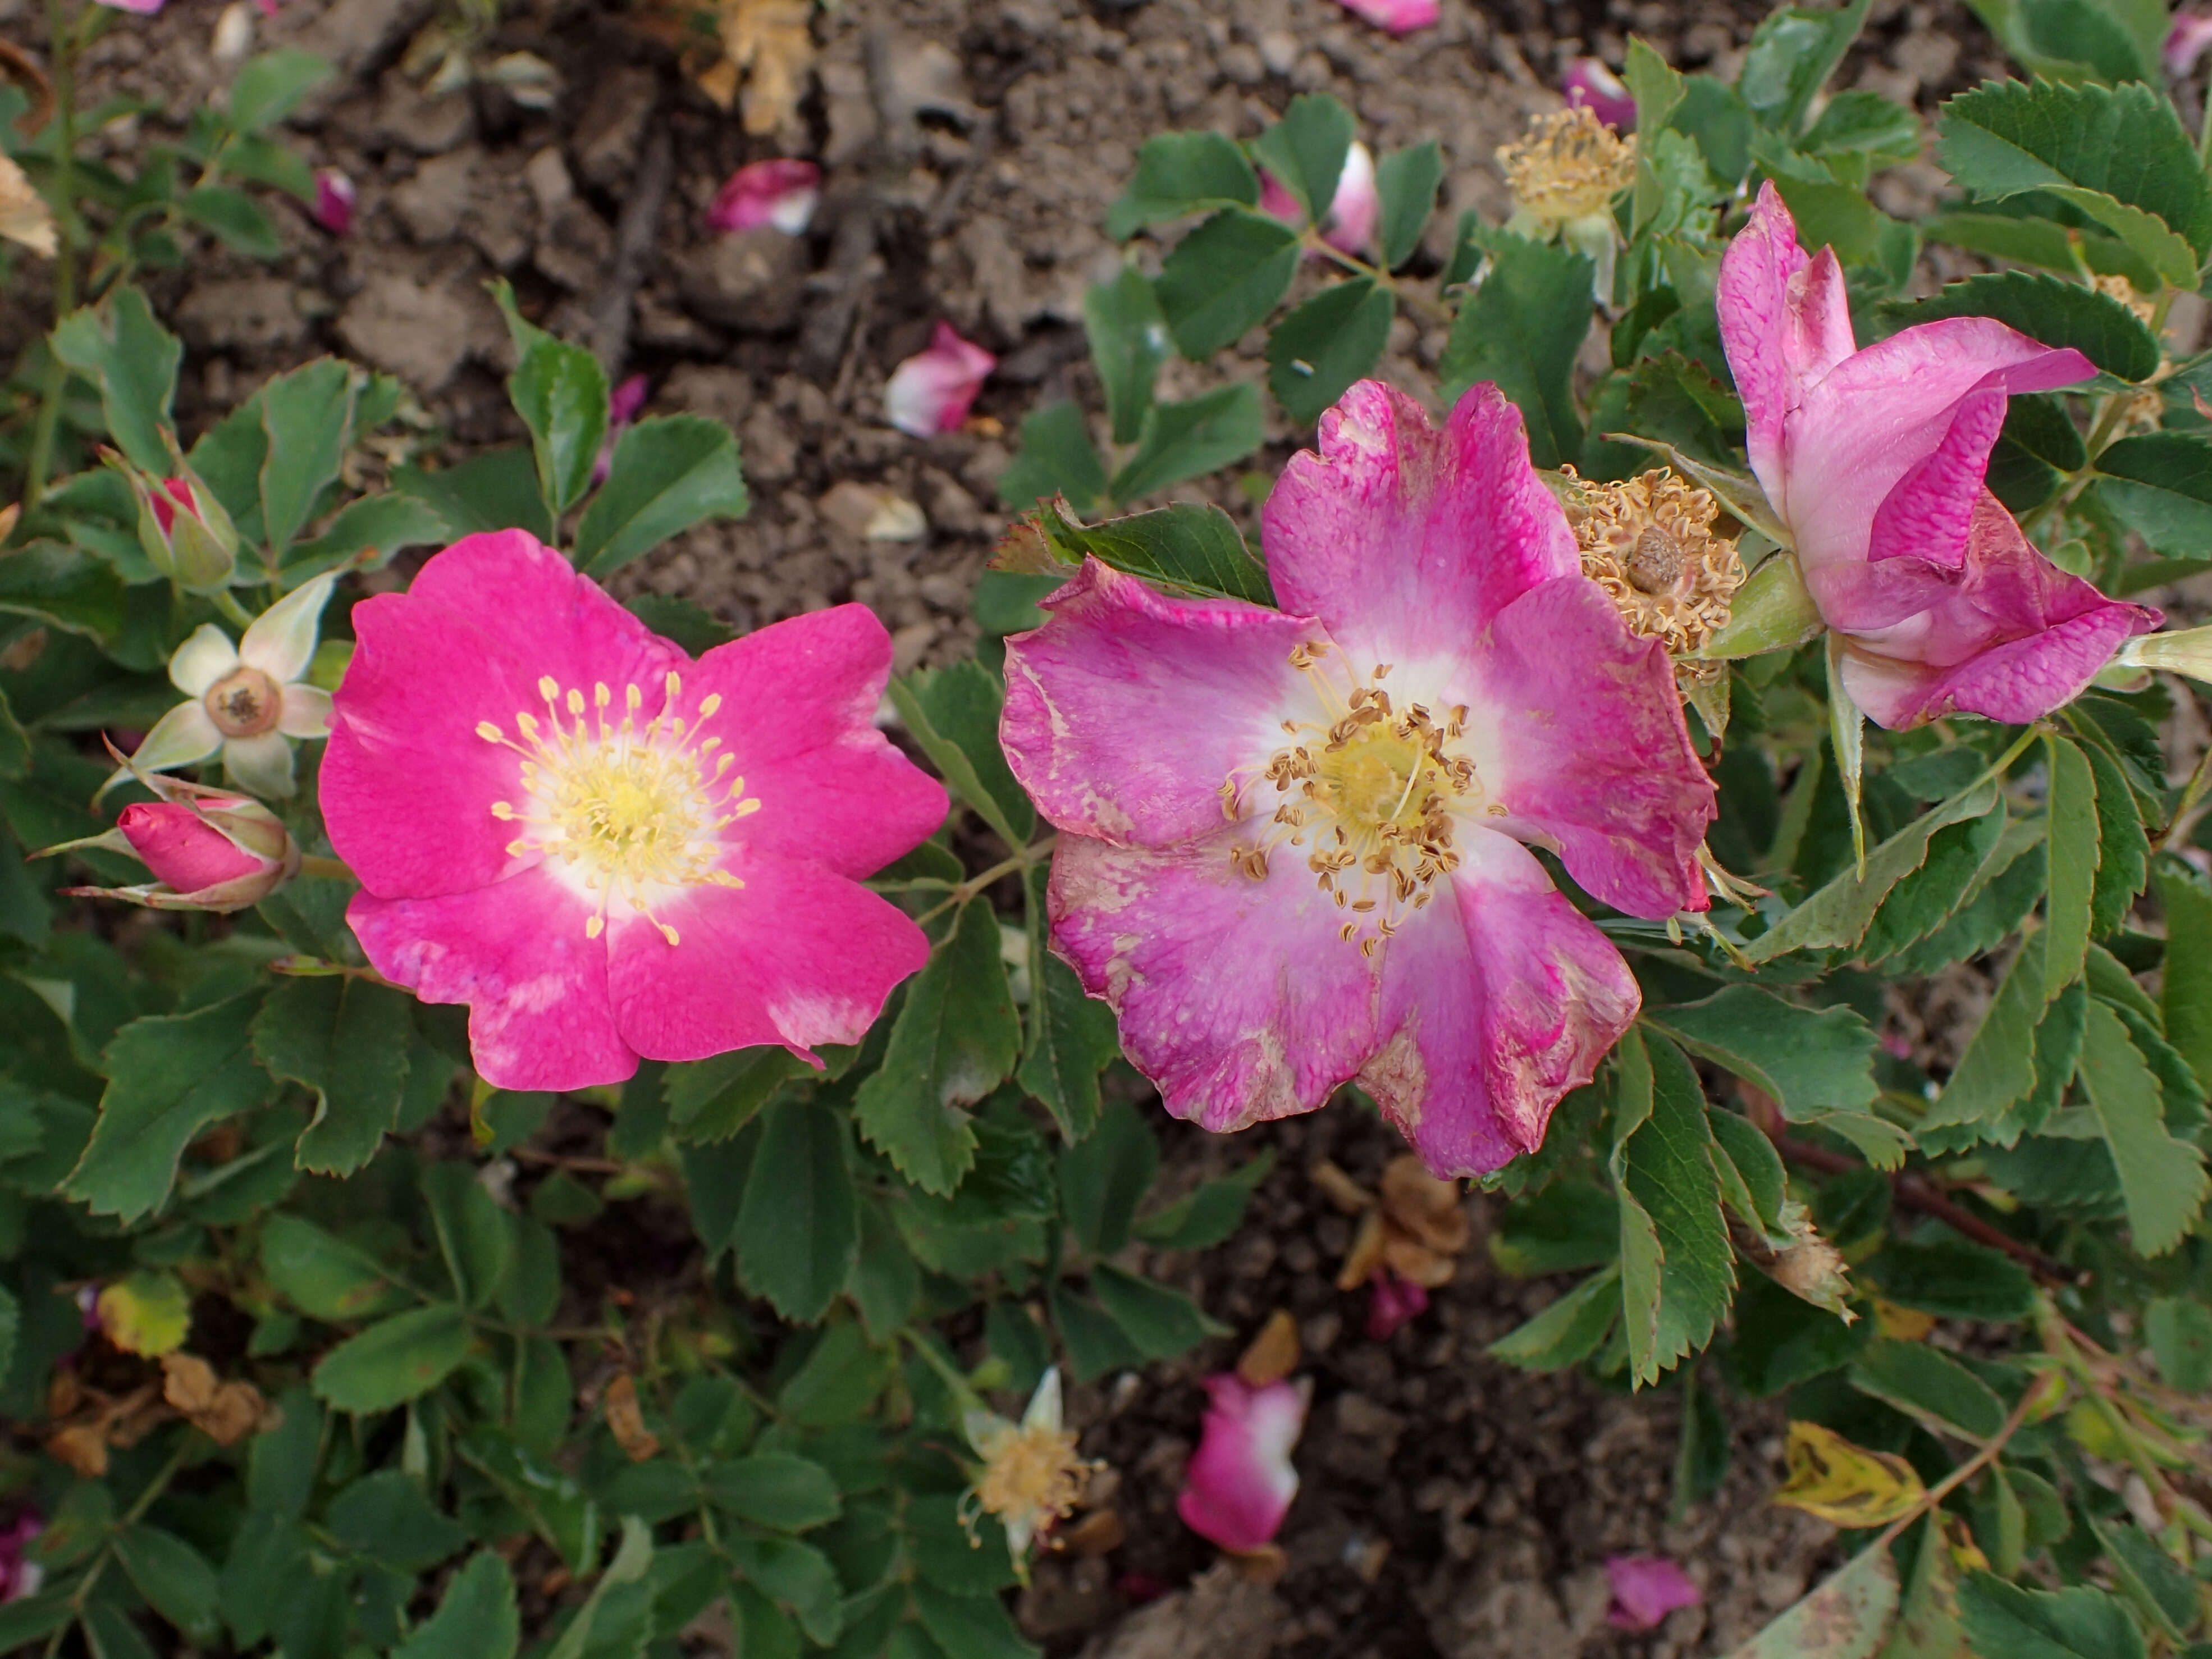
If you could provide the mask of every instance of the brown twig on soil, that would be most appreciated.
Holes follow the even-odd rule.
[[[655,115],[642,158],[617,225],[615,252],[608,286],[591,312],[599,356],[611,380],[619,375],[629,356],[636,292],[642,283],[656,244],[662,212],[673,178],[672,143],[667,128]]]
[[[1904,1172],[1889,1177],[1895,1200],[1944,1223],[1966,1237],[2002,1252],[2047,1284],[2072,1286],[2084,1282],[2087,1276],[2009,1236],[1942,1194],[1932,1183],[1916,1173]],[[1774,1133],[1774,1145],[1785,1160],[1831,1174],[1864,1167],[1859,1160],[1830,1150]]]

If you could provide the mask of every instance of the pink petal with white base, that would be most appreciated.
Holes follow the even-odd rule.
[[[1561,88],[1570,104],[1587,104],[1601,121],[1623,132],[1634,129],[1637,106],[1626,87],[1602,60],[1587,57],[1576,59],[1564,79]]]
[[[517,1090],[574,1090],[624,1080],[635,1073],[639,1055],[619,1035],[608,1000],[606,949],[584,932],[588,906],[543,864],[489,885],[434,897],[386,900],[363,890],[349,905],[348,921],[377,971],[429,1002],[469,1004],[471,1049],[477,1072],[496,1087]]]
[[[927,962],[928,939],[903,912],[853,881],[814,864],[740,849],[723,866],[744,883],[742,890],[699,884],[654,908],[652,921],[637,915],[610,921],[607,981],[617,1027],[624,1042],[650,1059],[685,1061],[740,1048],[780,1043],[806,1057],[821,1043],[859,1043],[894,987]],[[673,928],[681,942],[671,945],[659,927]]]
[[[1619,1628],[1640,1632],[1656,1628],[1671,1612],[1698,1604],[1703,1596],[1678,1564],[1665,1557],[1649,1555],[1609,1556],[1605,1563],[1613,1597],[1607,1613],[1608,1621]]]
[[[1561,507],[1531,471],[1522,416],[1492,385],[1479,385],[1462,398],[1440,432],[1405,393],[1371,380],[1357,383],[1317,423],[1317,449],[1293,456],[1263,508],[1263,536],[1271,580],[1284,611],[1316,617],[1332,639],[1366,665],[1455,658],[1504,607],[1539,582],[1580,574],[1580,555]]]
[[[356,188],[348,175],[337,168],[319,169],[314,176],[315,195],[313,214],[317,224],[333,235],[343,236],[350,233],[357,198]]]
[[[894,370],[883,394],[885,417],[893,427],[913,436],[925,438],[957,429],[963,423],[981,386],[997,362],[993,354],[960,337],[949,324],[939,322],[929,349],[902,362]]]
[[[1437,24],[1440,13],[1438,0],[1340,0],[1346,10],[1396,36]]]
[[[708,224],[714,230],[729,233],[769,226],[793,236],[805,232],[819,204],[821,170],[815,163],[798,159],[778,158],[752,163],[738,169],[721,187],[708,213]]]
[[[1042,602],[1045,626],[1008,641],[1002,742],[1015,775],[1055,825],[1121,844],[1164,848],[1218,831],[1223,824],[1222,787],[1231,771],[1276,745],[1283,708],[1298,687],[1289,654],[1319,630],[1314,622],[1240,602],[1173,598],[1090,558],[1073,580]]]
[[[1491,827],[1556,849],[1576,880],[1603,902],[1633,915],[1656,919],[1709,905],[1695,854],[1717,809],[1716,792],[1666,696],[1674,685],[1671,664],[1661,642],[1626,634],[1613,607],[1594,584],[1578,578],[1547,583],[1516,599],[1472,642],[1470,665],[1455,687],[1486,718],[1470,730],[1470,746],[1480,774],[1503,811]]]
[[[1637,983],[1614,945],[1553,887],[1534,857],[1507,836],[1474,830],[1462,842],[1462,863],[1434,921],[1401,932],[1385,956],[1377,1024],[1384,1039],[1356,1078],[1434,1173],[1444,1178],[1484,1175],[1540,1145],[1553,1109],[1565,1093],[1589,1081],[1598,1063],[1632,1021],[1641,1001]]]
[[[1054,943],[1093,996],[1103,997],[1120,1016],[1122,1044],[1133,1062],[1159,1087],[1166,1110],[1219,1133],[1317,1109],[1376,1049],[1373,1019],[1376,963],[1339,938],[1341,914],[1302,870],[1279,869],[1266,881],[1254,881],[1229,860],[1229,830],[1216,838],[1165,851],[1118,847],[1064,830],[1054,854],[1048,896]]]
[[[1364,1332],[1370,1341],[1387,1342],[1397,1329],[1426,1310],[1430,1302],[1429,1291],[1417,1282],[1401,1278],[1386,1267],[1378,1271],[1370,1285],[1370,1306]]]
[[[1231,1372],[1205,1378],[1210,1402],[1205,1415],[1200,1444],[1190,1461],[1176,1510],[1187,1526],[1225,1550],[1249,1553],[1273,1541],[1298,1489],[1298,1478],[1290,1455],[1302,1431],[1310,1390],[1310,1382],[1282,1381],[1252,1389]]]

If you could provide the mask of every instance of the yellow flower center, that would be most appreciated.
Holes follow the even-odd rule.
[[[1634,183],[1637,140],[1632,136],[1625,140],[1603,124],[1588,106],[1579,104],[1534,118],[1524,139],[1498,149],[1497,158],[1518,208],[1554,225],[1607,211],[1614,196]]]
[[[1077,1453],[1078,1436],[1074,1431],[1039,1426],[1012,1428],[992,1446],[974,1489],[977,1504],[985,1511],[1006,1520],[1026,1517],[1036,1529],[1073,1511],[1093,1463]]]
[[[276,728],[281,714],[281,690],[269,674],[250,666],[240,665],[210,686],[204,695],[204,708],[225,738],[243,738],[262,735]]]
[[[1274,753],[1255,777],[1242,781],[1234,772],[1221,787],[1224,815],[1233,821],[1260,817],[1266,803],[1247,803],[1246,795],[1272,783],[1277,799],[1255,842],[1231,846],[1231,860],[1255,880],[1268,877],[1271,854],[1284,843],[1307,849],[1306,866],[1338,908],[1348,913],[1339,933],[1371,956],[1410,913],[1430,902],[1434,884],[1461,862],[1454,844],[1454,815],[1480,808],[1494,817],[1507,810],[1494,802],[1485,807],[1474,763],[1452,747],[1463,733],[1467,708],[1454,706],[1440,719],[1423,702],[1396,703],[1382,685],[1391,665],[1376,665],[1364,683],[1345,686],[1342,675],[1322,672],[1332,647],[1315,641],[1297,647],[1289,657],[1318,692],[1327,719],[1281,723],[1293,743]]]
[[[715,752],[722,739],[700,734],[721,704],[718,694],[702,698],[691,724],[675,713],[681,693],[680,677],[670,672],[662,709],[641,728],[641,690],[627,685],[621,720],[610,722],[612,692],[604,682],[594,685],[589,704],[580,689],[562,690],[550,675],[538,684],[546,708],[543,719],[525,710],[515,716],[519,742],[490,720],[477,726],[479,737],[520,753],[525,803],[493,802],[493,817],[528,826],[506,849],[514,857],[540,852],[556,860],[595,904],[585,927],[587,938],[599,938],[615,900],[652,921],[671,946],[680,943],[677,929],[653,915],[652,906],[672,892],[702,884],[742,889],[743,882],[719,867],[724,829],[760,810],[761,800],[745,797],[744,778],[729,776],[736,757]]]

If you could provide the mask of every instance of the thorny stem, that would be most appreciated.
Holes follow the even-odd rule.
[[[53,64],[55,143],[54,194],[58,204],[54,288],[54,322],[57,326],[72,312],[76,303],[76,270],[74,160],[76,142],[75,76],[77,40],[63,0],[47,0],[47,29]],[[46,368],[23,488],[24,506],[34,507],[42,493],[51,464],[69,369],[53,349],[50,336]]]

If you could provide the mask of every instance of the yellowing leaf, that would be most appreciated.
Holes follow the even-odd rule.
[[[1924,1498],[1924,1487],[1916,1471],[1900,1456],[1862,1449],[1821,1425],[1795,1420],[1790,1424],[1786,1453],[1788,1480],[1773,1501],[1799,1509],[1841,1527],[1858,1528],[1880,1526],[1912,1511]]]
[[[103,1333],[118,1349],[149,1357],[158,1357],[182,1346],[190,1325],[189,1296],[174,1275],[141,1270],[107,1285],[98,1295],[94,1310]]]
[[[1876,1330],[1880,1336],[1916,1343],[1933,1330],[1936,1322],[1932,1316],[1876,1298],[1875,1304]]]

